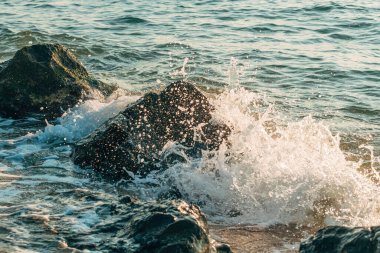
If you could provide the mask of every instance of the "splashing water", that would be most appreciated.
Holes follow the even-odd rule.
[[[185,81],[188,75],[188,73],[186,71],[186,65],[188,64],[189,60],[189,58],[187,57],[185,57],[183,63],[183,64],[180,70],[177,70],[171,73],[170,75],[173,77],[179,76],[183,78]],[[170,56],[171,58],[171,55]]]
[[[243,74],[243,70],[241,67],[239,70],[238,65],[239,62],[238,59],[232,57],[231,56],[230,65],[227,72],[228,79],[228,83],[231,88],[238,87],[240,84],[240,76],[244,75]]]
[[[73,1],[16,1],[4,0],[2,6],[0,37],[0,62],[8,60],[23,46],[36,43],[59,42],[70,48],[93,74],[107,83],[115,83],[129,90],[145,91],[181,78],[194,80],[211,91],[228,85],[228,90],[219,95],[213,94],[217,117],[233,128],[231,139],[217,152],[204,153],[203,159],[195,159],[173,166],[168,171],[152,173],[146,178],[137,178],[126,187],[143,198],[153,198],[172,187],[177,189],[185,199],[200,204],[211,221],[225,223],[286,223],[311,224],[316,223],[379,226],[378,202],[378,172],[380,168],[379,67],[378,55],[380,30],[378,1],[307,1],[301,2],[275,1],[263,1],[255,5],[248,1],[189,1],[180,5],[175,2],[152,2],[148,5],[143,1],[93,1],[86,5]],[[0,119],[0,186],[1,202],[0,251],[19,252],[40,252],[71,251],[70,242],[66,242],[51,227],[77,238],[78,231],[88,234],[84,243],[89,244],[108,239],[104,235],[95,233],[92,227],[106,218],[102,213],[94,214],[97,205],[109,204],[118,200],[114,185],[101,180],[92,180],[87,175],[93,171],[78,169],[70,160],[71,147],[64,142],[74,142],[89,133],[124,106],[121,98],[114,102],[88,101],[36,134],[31,134],[45,126],[35,119],[17,120]],[[260,95],[241,89],[239,85],[256,90]],[[243,78],[239,77],[243,66],[247,75]],[[273,104],[266,102],[263,92],[270,94],[268,98]],[[174,151],[180,147],[167,145],[168,149]],[[314,117],[290,119],[310,114]],[[365,141],[367,135],[372,135],[373,140]],[[185,57],[191,58],[189,63],[184,64]]]
[[[228,141],[218,151],[204,153],[202,159],[187,159],[187,163],[177,164],[163,172],[154,172],[145,179],[135,179],[135,187],[139,189],[139,195],[156,198],[158,193],[173,187],[179,191],[185,199],[200,205],[211,221],[235,224],[259,224],[292,223],[311,226],[326,224],[367,225],[379,224],[380,188],[367,177],[357,171],[361,164],[347,161],[345,155],[339,147],[341,137],[332,133],[327,126],[309,116],[299,121],[284,124],[277,117],[279,113],[274,110],[272,105],[267,103],[263,97],[241,88],[226,90],[212,101],[216,108],[215,116],[229,125],[233,131]],[[142,190],[141,186],[148,182],[157,184],[160,189],[155,188]],[[174,144],[172,152],[179,152]]]
[[[285,115],[275,109],[274,105],[268,102],[265,96],[245,89],[239,86],[239,77],[242,73],[237,67],[239,62],[233,58],[228,73],[230,84],[220,95],[213,94],[210,99],[216,109],[214,113],[215,118],[226,123],[233,131],[228,141],[222,145],[218,151],[205,152],[200,160],[186,157],[185,162],[176,164],[164,171],[153,172],[145,178],[136,177],[124,187],[143,198],[156,198],[164,192],[175,189],[180,193],[185,200],[198,204],[213,222],[236,224],[257,224],[294,223],[302,225],[317,226],[324,224],[367,225],[377,225],[380,218],[379,188],[368,176],[358,171],[364,160],[348,161],[347,156],[340,148],[340,134],[333,134],[326,125],[308,116],[298,121],[287,122],[282,119]],[[54,142],[74,142],[91,133],[94,129],[138,98],[137,96],[121,96],[117,99],[106,103],[98,101],[87,101],[59,119],[58,124],[46,126],[45,130],[36,134],[39,143]],[[368,149],[371,155],[371,176],[379,176],[375,166],[379,158],[374,155],[372,146],[361,146]],[[164,152],[175,152],[181,155],[181,147],[177,145],[166,145]],[[185,59],[181,72],[185,73],[185,67],[188,60]]]
[[[255,93],[239,86],[239,72],[237,68],[238,60],[232,60],[229,72],[230,85],[221,94],[212,94],[210,100],[216,109],[214,113],[215,118],[226,123],[233,131],[227,142],[222,145],[218,151],[204,152],[202,158],[194,159],[186,157],[185,162],[175,164],[165,171],[154,171],[145,178],[136,177],[125,185],[121,182],[118,189],[126,189],[144,199],[158,198],[161,194],[174,189],[186,200],[198,204],[212,222],[227,224],[262,224],[266,225],[279,223],[286,224],[293,223],[315,227],[325,224],[364,225],[377,225],[380,218],[379,188],[368,176],[358,171],[364,160],[348,161],[345,154],[340,148],[340,134],[333,134],[327,126],[309,116],[297,121],[283,121],[285,116],[261,94]],[[116,99],[106,103],[94,100],[85,102],[64,115],[54,124],[49,123],[45,128],[34,135],[39,143],[68,143],[77,141],[90,133],[109,118],[115,115],[139,97],[122,95]],[[374,155],[373,148],[367,144],[361,147],[369,150],[371,157],[371,176],[379,176],[375,164],[379,158]],[[18,145],[19,152],[23,157],[28,155],[32,146],[40,149],[38,145]],[[174,152],[184,155],[179,145],[166,145],[164,152]],[[43,165],[57,167],[55,158],[49,155]],[[24,158],[6,157],[15,162]],[[3,126],[14,122],[2,121]]]
[[[184,60],[183,65],[180,72],[182,75],[184,79],[187,75],[185,68],[188,62],[189,62],[189,58],[187,56]]]
[[[21,239],[24,245],[42,241],[45,245],[57,239],[54,231],[64,231],[70,235],[78,233],[88,235],[90,244],[106,238],[98,234],[93,237],[95,227],[108,217],[95,211],[97,205],[109,205],[125,193],[137,195],[140,199],[151,199],[164,197],[173,192],[187,201],[200,205],[210,222],[224,225],[255,224],[269,225],[280,223],[285,224],[294,223],[303,229],[305,225],[314,228],[327,224],[336,224],[373,226],[379,224],[379,187],[358,169],[365,160],[348,161],[347,156],[340,148],[340,138],[338,134],[333,134],[326,125],[309,116],[297,121],[282,120],[286,115],[267,100],[265,96],[240,87],[228,88],[220,93],[209,94],[211,102],[215,107],[214,117],[230,126],[232,133],[227,142],[222,145],[218,151],[204,152],[202,158],[194,159],[187,157],[186,162],[174,164],[166,170],[153,172],[143,178],[136,176],[130,181],[121,181],[115,186],[103,180],[92,180],[92,171],[81,169],[73,165],[70,158],[71,148],[67,143],[81,139],[109,118],[135,100],[138,96],[122,96],[110,102],[87,101],[35,134],[26,134],[23,141],[7,140],[0,144],[5,148],[0,154],[0,188],[4,203],[13,203],[3,208],[5,228],[12,228],[12,237],[5,243],[18,245]],[[182,146],[168,143],[163,152],[181,154]],[[17,128],[18,121],[0,120],[0,127]],[[372,171],[377,171],[378,156],[370,152]],[[46,233],[35,233],[40,226],[48,229]],[[20,226],[19,219],[28,221]],[[372,150],[371,146],[366,143],[365,148]],[[13,216],[16,211],[21,214]],[[35,248],[41,247],[33,244]]]
[[[96,100],[91,100],[87,101],[73,109],[58,119],[58,124],[54,125],[48,123],[43,132],[37,132],[37,138],[41,143],[52,142],[64,142],[71,143],[80,139],[91,133],[93,131],[108,119],[115,116],[129,104],[137,100],[140,96],[129,96],[123,95],[109,102],[103,102]]]

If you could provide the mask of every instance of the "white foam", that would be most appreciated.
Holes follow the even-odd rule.
[[[115,116],[129,104],[135,101],[140,97],[136,96],[127,96],[125,95],[109,102],[102,102],[98,100],[89,100],[85,102],[77,107],[70,110],[58,119],[58,124],[52,125],[49,123],[42,132],[37,133],[38,140],[43,143],[50,142],[68,142],[68,143],[76,141],[84,137],[89,134],[111,117]]]
[[[299,121],[283,124],[277,120],[278,113],[259,96],[241,88],[226,91],[213,101],[217,108],[215,116],[227,123],[232,130],[228,145],[224,144],[211,158],[204,154],[202,159],[194,159],[184,164],[176,164],[164,172],[153,173],[145,180],[150,181],[158,178],[157,182],[164,188],[175,186],[187,200],[201,205],[202,209],[213,222],[263,224],[284,223],[313,224],[317,223],[359,225],[378,225],[380,218],[380,188],[364,175],[358,172],[359,164],[347,161],[345,155],[339,148],[340,140],[339,135],[333,135],[327,126],[309,116]],[[154,193],[144,192],[147,196],[157,194],[155,189]]]
[[[188,159],[187,163],[177,164],[162,172],[154,172],[143,179],[135,177],[133,186],[142,198],[158,197],[159,190],[149,186],[156,185],[163,190],[174,185],[182,194],[185,199],[200,205],[211,221],[236,224],[240,223],[249,224],[297,223],[302,224],[321,222],[328,224],[367,225],[377,225],[380,219],[380,188],[357,170],[361,164],[347,161],[345,155],[339,148],[340,140],[338,135],[334,135],[327,126],[309,116],[297,121],[285,123],[279,119],[283,117],[264,97],[238,87],[236,82],[230,88],[211,101],[216,106],[215,117],[229,125],[233,131],[227,143],[223,144],[218,151],[203,155],[203,159]],[[36,145],[21,143],[12,150],[0,150],[0,157],[12,162],[15,168],[22,167],[21,163],[25,155],[39,151],[45,142],[74,142],[89,134],[108,119],[122,110],[130,103],[136,100],[138,96],[122,96],[117,99],[106,103],[94,100],[87,101],[60,118],[57,125],[48,124],[44,130],[35,135],[39,141]],[[72,177],[64,177],[41,175],[25,176],[20,184],[37,184],[42,180],[47,182],[68,183],[80,186],[89,181]],[[56,155],[49,155],[43,159],[42,167],[61,167],[69,169],[72,164],[65,165],[59,162]],[[70,146],[55,148],[62,154],[70,154]],[[177,152],[178,145],[166,145],[166,152]],[[80,228],[87,229],[92,225],[82,220]],[[372,154],[372,160],[380,159]]]

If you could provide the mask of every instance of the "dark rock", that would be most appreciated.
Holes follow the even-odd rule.
[[[221,243],[223,244],[217,243],[215,246],[216,252],[219,253],[232,253],[232,251],[229,245],[227,244]]]
[[[167,164],[187,159],[182,155],[177,153],[166,153],[162,151],[167,144],[172,143],[179,144],[187,156],[196,157],[201,155],[202,150],[215,150],[230,135],[230,129],[225,124],[217,122],[213,119],[211,114],[214,109],[207,99],[194,85],[184,82],[177,82],[168,86],[160,93],[149,93],[133,104],[129,106],[122,112],[107,122],[92,134],[75,145],[73,156],[75,163],[83,167],[91,167],[102,174],[114,179],[129,178],[130,172],[144,174],[152,170],[162,168]]]
[[[198,207],[194,205],[190,205],[183,201],[149,201],[145,202],[129,198],[129,201],[123,201],[124,204],[117,204],[112,208],[105,208],[112,213],[103,222],[95,226],[90,234],[86,233],[82,235],[81,233],[72,236],[68,235],[65,239],[70,246],[81,250],[89,250],[93,249],[102,252],[149,253],[210,253],[214,251],[213,247],[208,236],[208,226],[205,218]],[[107,240],[97,242],[91,245],[82,242],[91,241],[85,238],[95,234]],[[104,211],[102,211],[102,216],[105,216]],[[98,207],[99,211],[103,208]]]
[[[12,59],[2,64],[0,71],[0,116],[18,118],[23,117],[31,113],[41,113],[50,118],[62,115],[63,111],[75,105],[81,101],[90,98],[99,98],[111,94],[117,87],[107,85],[90,77],[87,71],[71,52],[63,46],[58,44],[43,44],[25,47],[18,51]]]
[[[327,227],[320,230],[313,236],[306,240],[301,243],[300,248],[300,253],[373,253],[380,252],[380,247],[379,243],[378,238],[380,234],[380,227],[364,228],[352,228],[336,226],[330,226],[332,227]]]

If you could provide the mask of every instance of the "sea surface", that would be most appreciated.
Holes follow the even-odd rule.
[[[380,1],[291,1],[205,0],[183,1],[120,1],[103,0],[59,1],[37,0],[33,1],[1,0],[0,5],[0,62],[10,59],[19,48],[39,43],[60,43],[69,48],[94,76],[106,82],[117,84],[131,93],[107,102],[89,101],[77,106],[52,123],[33,117],[20,120],[0,118],[0,252],[54,252],[71,247],[65,236],[78,233],[87,235],[86,240],[96,243],[101,236],[93,233],[93,227],[109,218],[96,211],[97,206],[118,201],[118,196],[128,193],[143,199],[153,199],[174,185],[187,201],[198,204],[212,224],[227,226],[293,224],[300,228],[317,228],[333,224],[364,226],[380,225],[380,47]],[[130,182],[108,183],[91,172],[74,166],[70,158],[71,145],[93,131],[98,126],[151,89],[159,89],[180,78],[196,83],[208,96],[217,109],[214,115],[233,128],[229,146],[225,145],[211,158],[196,159],[176,165],[161,173],[152,173],[145,178],[136,177]]]

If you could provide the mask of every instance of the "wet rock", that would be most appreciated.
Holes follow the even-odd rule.
[[[69,236],[65,238],[69,246],[82,250],[96,250],[102,252],[151,253],[206,253],[217,252],[208,236],[208,226],[205,218],[198,207],[194,205],[190,205],[183,201],[149,201],[145,202],[127,197],[111,208],[107,208],[110,215],[104,222],[94,227],[90,234],[83,235],[79,233],[74,236]],[[105,240],[97,240],[92,245],[86,237],[87,236],[91,237],[94,233]],[[228,252],[228,246],[224,245],[219,252]],[[102,206],[97,208],[101,210]]]
[[[80,101],[91,98],[101,98],[110,94],[116,89],[116,87],[107,85],[91,77],[83,66],[69,50],[63,46],[58,44],[42,44],[25,47],[16,52],[15,56],[10,60],[1,64],[0,71],[0,116],[7,117],[18,118],[23,117],[31,113],[41,113],[45,115],[49,118],[62,115],[63,111],[75,105]]]
[[[229,245],[227,244],[222,243],[218,243],[215,245],[215,249],[217,253],[232,253],[232,251]]]
[[[300,248],[300,253],[327,253],[325,252],[334,253],[373,253],[380,252],[380,247],[378,238],[380,234],[380,227],[364,228],[352,228],[336,226],[330,226],[332,227],[327,227],[320,230],[313,236],[301,243]]]
[[[128,178],[134,174],[144,174],[152,170],[162,168],[171,163],[187,159],[186,156],[196,157],[201,155],[202,150],[216,150],[230,133],[230,129],[225,124],[215,121],[211,114],[214,109],[207,99],[194,85],[184,82],[177,82],[171,84],[159,93],[148,93],[135,103],[129,106],[122,112],[107,122],[92,134],[81,141],[75,146],[73,154],[74,163],[84,167],[91,167],[102,174],[112,179]],[[166,152],[170,146],[176,146],[178,152]]]

